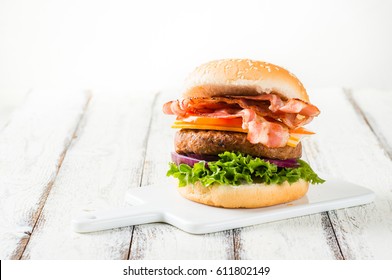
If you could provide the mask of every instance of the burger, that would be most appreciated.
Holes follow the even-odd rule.
[[[310,183],[315,184],[324,182],[301,157],[302,151],[301,138],[315,134],[303,127],[321,112],[311,103],[304,87],[297,77],[285,69],[270,63],[246,59],[225,59],[208,62],[196,68],[185,81],[185,88],[180,99],[167,102],[163,106],[163,113],[177,116],[172,127],[178,129],[174,141],[175,150],[172,154],[167,175],[178,179],[180,194],[190,200],[208,205],[227,208],[253,208],[270,206],[296,200],[306,195]]]

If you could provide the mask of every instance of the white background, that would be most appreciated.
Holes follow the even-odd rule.
[[[234,1],[145,1],[51,0],[0,0],[0,109],[0,117],[13,109],[29,88],[154,89],[172,87],[180,87],[185,76],[197,65],[212,59],[231,57],[260,59],[286,67],[300,78],[306,87],[340,86],[361,88],[365,87],[392,89],[392,1],[385,0],[297,1],[284,0]]]

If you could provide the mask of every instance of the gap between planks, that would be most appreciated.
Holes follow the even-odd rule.
[[[330,215],[330,213],[334,211],[334,210],[330,211],[326,211],[314,215],[320,215],[321,219],[321,225],[325,234],[325,237],[327,241],[327,243],[333,253],[336,260],[344,260],[346,259],[344,255],[340,244],[334,227]],[[306,158],[305,160],[309,162],[312,167],[312,165],[311,158],[309,158],[306,152],[306,148],[305,150],[304,148],[303,153],[305,153]]]
[[[233,241],[233,259],[235,260],[239,260],[241,259],[240,254],[240,249],[239,251],[240,246],[240,242],[241,242],[240,236],[241,230],[243,228],[232,229]]]
[[[149,138],[151,130],[152,123],[155,116],[154,113],[154,108],[156,104],[158,98],[161,93],[161,91],[160,91],[155,94],[155,95],[150,108],[151,108],[151,113],[149,122],[147,132],[145,136],[144,143],[143,159],[143,163],[141,169],[141,173],[138,185],[140,188],[143,180],[144,171],[144,167],[146,162],[146,155],[148,147],[149,142]],[[127,257],[126,259],[129,260],[131,255],[131,251],[133,239],[133,237],[135,230],[135,226],[132,226],[132,230],[131,235],[128,252]]]
[[[333,252],[337,260],[344,260],[346,259],[344,255],[340,244],[334,227],[331,219],[330,214],[331,211],[326,211],[328,212],[323,212],[321,213],[322,225],[327,235],[326,238],[329,239],[331,244],[335,244],[337,246],[331,246]],[[334,250],[336,248],[339,250]]]
[[[42,196],[36,213],[33,218],[34,220],[34,224],[32,230],[28,233],[28,238],[22,239],[19,246],[16,250],[15,254],[10,259],[22,259],[23,255],[28,244],[31,236],[35,229],[38,221],[40,217],[48,197],[56,180],[62,166],[64,159],[69,148],[76,137],[76,134],[81,123],[84,118],[86,112],[91,98],[91,92],[87,92],[87,99],[86,103],[83,108],[82,114],[81,114],[73,132],[72,136],[69,142],[68,142],[59,158],[58,165],[54,178],[48,184],[46,190]]]

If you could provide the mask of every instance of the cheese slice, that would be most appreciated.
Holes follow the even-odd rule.
[[[294,147],[296,147],[300,141],[301,139],[301,137],[295,137],[294,135],[290,134],[290,136],[287,142],[287,146]]]

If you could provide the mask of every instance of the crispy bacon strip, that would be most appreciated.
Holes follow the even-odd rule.
[[[187,114],[186,110],[185,110],[180,107],[180,102],[179,104],[178,100],[174,100],[176,101],[170,101],[164,104],[163,107],[163,112],[166,114],[172,115],[176,115],[181,117],[185,117]]]
[[[242,110],[243,123],[242,127],[248,130],[247,140],[251,143],[255,144],[260,143],[268,147],[273,148],[282,147],[286,146],[289,137],[289,133],[288,128],[281,124],[277,122],[270,122],[254,113],[253,111],[248,109]]]
[[[165,103],[163,107],[164,114],[175,114],[179,118],[185,118],[191,116],[200,116],[222,118],[230,118],[243,117],[243,128],[248,130],[248,135],[247,139],[252,143],[261,143],[268,147],[272,148],[285,146],[289,137],[288,128],[293,129],[304,125],[309,122],[320,113],[317,107],[299,99],[291,99],[288,101],[284,101],[278,96],[274,94],[267,94],[258,96],[215,97],[211,98],[191,98],[172,101]]]
[[[281,121],[291,129],[294,129],[303,126],[307,124],[313,120],[313,117],[305,117],[299,114],[287,113],[281,118]]]
[[[319,115],[320,112],[318,108],[315,106],[299,99],[290,99],[285,105],[279,108],[280,113],[281,112],[288,113],[296,113],[300,114],[304,116],[313,117]]]
[[[212,117],[227,118],[233,118],[242,117],[243,121],[242,128],[248,130],[247,140],[251,143],[255,144],[260,143],[268,147],[273,148],[282,147],[286,146],[287,141],[289,137],[289,133],[288,128],[284,125],[278,122],[268,121],[264,118],[256,114],[256,112],[250,109],[243,109],[229,112],[225,109],[220,109],[222,110],[217,110],[213,113],[204,116]]]
[[[248,130],[247,138],[249,142],[255,144],[260,143],[268,147],[274,148],[279,147],[283,147],[286,145],[289,135],[288,128],[282,124],[277,122],[271,122],[260,116],[253,110],[249,109],[235,109],[218,109],[211,113],[204,113],[203,116],[211,117],[226,118],[235,118],[242,117],[243,121],[242,127]],[[166,103],[164,108],[165,113],[176,107],[173,103]]]
[[[265,101],[269,101],[270,102],[270,106],[267,108],[273,112],[277,112],[281,106],[282,107],[284,104],[280,97],[275,94],[263,94],[265,95],[251,96],[240,96],[236,97],[239,98],[247,100]]]
[[[166,109],[170,105],[171,113],[178,115],[195,114],[207,112],[208,113],[217,109],[228,108],[233,108],[254,109],[259,115],[268,116],[275,118],[279,118],[279,115],[288,113],[299,114],[308,117],[312,117],[316,116],[320,113],[318,108],[315,106],[299,99],[291,99],[286,102],[282,101],[276,94],[267,94],[265,95],[244,97],[246,96],[241,96],[233,98],[226,97],[202,98],[195,98],[183,99],[179,101],[170,101],[164,105],[164,112],[170,115],[170,111]],[[270,103],[261,102],[259,101],[267,101]]]

